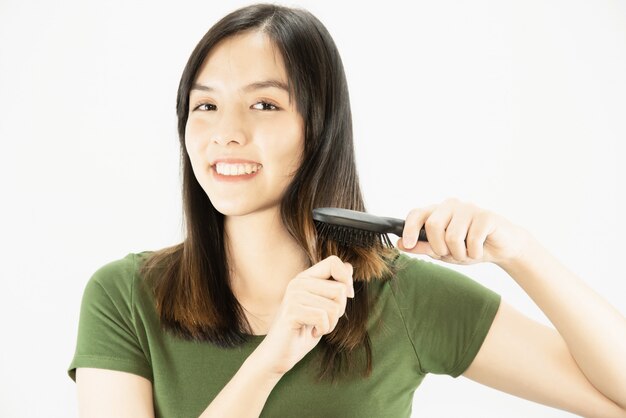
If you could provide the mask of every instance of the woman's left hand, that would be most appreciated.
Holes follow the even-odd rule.
[[[467,265],[482,262],[492,262],[499,265],[514,260],[522,255],[531,238],[528,231],[510,222],[501,216],[472,204],[453,198],[438,204],[411,210],[406,218],[402,239],[398,240],[397,247],[404,251],[416,254],[425,254],[435,259],[455,264]],[[418,233],[424,225],[429,242],[418,241],[415,246]]]

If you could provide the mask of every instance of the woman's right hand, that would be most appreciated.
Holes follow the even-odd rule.
[[[345,312],[347,297],[354,297],[353,278],[353,269],[351,264],[342,262],[337,256],[330,256],[300,273],[290,281],[267,335],[255,352],[263,364],[271,373],[281,376],[287,372],[318,344],[322,336],[331,333]]]

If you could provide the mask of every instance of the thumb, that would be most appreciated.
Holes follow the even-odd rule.
[[[402,239],[398,239],[396,244],[397,248],[403,251],[415,254],[425,254],[431,256],[435,255],[429,243],[422,241],[418,241],[416,245],[412,248],[408,249],[402,244]]]

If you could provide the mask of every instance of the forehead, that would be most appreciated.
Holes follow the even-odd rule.
[[[256,31],[238,34],[224,39],[214,46],[207,55],[195,80],[200,83],[205,82],[212,84],[218,82],[244,84],[262,79],[276,79],[287,84],[287,75],[283,60],[279,50],[271,39],[266,34]]]

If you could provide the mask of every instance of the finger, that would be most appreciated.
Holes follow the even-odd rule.
[[[445,256],[449,254],[449,251],[445,241],[445,231],[452,217],[452,208],[448,206],[440,205],[428,218],[425,223],[425,227],[428,238],[428,241],[433,251],[439,256]]]
[[[418,241],[416,245],[412,248],[406,248],[403,244],[402,239],[398,239],[396,245],[400,250],[411,253],[416,254],[425,254],[433,258],[439,258],[438,254],[435,254],[428,242]]]
[[[351,264],[347,262],[343,262],[344,266],[345,266],[349,273],[349,276],[352,277],[353,275],[353,268],[352,264]]]
[[[310,325],[311,328],[311,334],[314,338],[318,338],[326,333],[331,331],[331,325],[326,311],[320,308],[311,307],[309,306],[297,305],[293,310],[290,317],[293,328],[298,330],[305,326],[305,332]]]
[[[299,274],[300,277],[310,277],[327,280],[331,278],[336,281],[344,283],[348,290],[348,294],[354,296],[353,279],[352,275],[353,271],[352,266],[348,263],[343,262],[336,256],[330,256]]]
[[[454,213],[445,231],[445,242],[453,258],[459,261],[467,261],[467,250],[465,241],[472,221],[472,212],[468,212],[467,209],[463,209]]]
[[[406,250],[413,248],[418,241],[419,232],[434,208],[434,204],[429,207],[412,209],[408,214],[405,220],[405,223],[402,235],[402,239],[403,249]]]
[[[484,244],[488,235],[492,232],[492,227],[488,213],[489,212],[482,211],[477,213],[469,229],[467,240],[468,256],[477,260],[482,260],[484,256]]]
[[[342,301],[336,301],[317,295],[304,291],[303,291],[294,296],[294,302],[303,306],[307,306],[311,307],[324,309],[327,313],[330,319],[330,323],[333,324],[337,322],[340,317],[344,315],[346,304],[346,298]]]
[[[310,306],[314,308],[321,308],[325,310],[330,314],[336,314],[333,316],[339,317],[344,314],[346,307],[346,298],[339,300],[331,299],[302,290],[297,292],[293,296],[293,302],[305,306]]]
[[[345,284],[343,283],[332,280],[322,280],[303,277],[293,279],[293,285],[297,289],[301,289],[325,298],[337,301],[345,301],[348,296],[348,290]]]
[[[405,248],[402,237],[396,243],[396,247],[400,250],[405,251],[409,253],[416,254],[425,254],[430,255],[432,252],[432,250],[427,242],[422,241],[418,241],[413,248]]]

